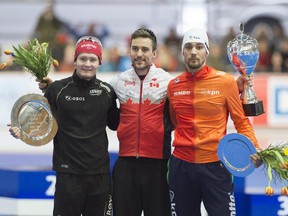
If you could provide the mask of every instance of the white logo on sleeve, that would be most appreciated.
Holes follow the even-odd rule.
[[[174,92],[174,96],[181,96],[186,95],[190,95],[191,92],[186,90],[187,91],[180,91]]]

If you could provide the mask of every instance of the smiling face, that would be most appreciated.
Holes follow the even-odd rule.
[[[131,60],[133,66],[138,75],[143,75],[147,74],[148,71],[156,56],[156,51],[153,51],[153,46],[152,41],[150,38],[146,38],[138,37],[139,38],[132,39],[129,53]]]
[[[99,59],[97,55],[92,53],[82,53],[78,55],[76,61],[75,59],[74,65],[76,70],[76,74],[82,79],[86,80],[90,80],[95,76],[98,69],[100,65],[100,63]]]

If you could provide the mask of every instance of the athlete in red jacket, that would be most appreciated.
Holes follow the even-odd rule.
[[[131,38],[130,55],[133,67],[115,77],[110,83],[114,89],[120,103],[120,122],[117,130],[117,134],[119,141],[119,156],[114,166],[113,173],[113,206],[114,216],[140,216],[143,210],[145,216],[170,216],[170,201],[168,184],[166,179],[167,169],[167,163],[171,153],[171,133],[172,129],[168,112],[167,95],[167,86],[172,77],[169,73],[160,68],[156,68],[153,62],[156,56],[157,39],[153,32],[148,29],[142,28],[137,30],[133,33]]]

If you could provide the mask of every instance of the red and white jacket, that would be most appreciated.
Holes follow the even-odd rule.
[[[153,158],[158,159],[169,158],[171,151],[171,133],[172,129],[169,116],[167,100],[167,86],[172,77],[169,73],[160,68],[156,68],[155,65],[151,65],[149,71],[143,80],[140,79],[133,68],[121,73],[116,77],[110,81],[110,83],[114,89],[120,103],[120,123],[117,130],[117,134],[119,141],[119,156]]]

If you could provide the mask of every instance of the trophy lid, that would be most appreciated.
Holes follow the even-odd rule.
[[[253,52],[258,51],[258,43],[256,39],[249,36],[250,35],[244,34],[244,27],[243,23],[240,23],[240,26],[239,26],[241,33],[239,34],[232,40],[228,43],[228,46],[231,46],[236,48],[238,52]]]
[[[11,114],[11,122],[13,126],[18,126],[21,131],[20,135],[20,139],[24,142],[29,145],[36,146],[40,146],[49,143],[53,139],[57,132],[58,128],[57,123],[50,110],[49,104],[46,98],[40,95],[36,94],[28,94],[19,98],[15,103],[12,109]]]

